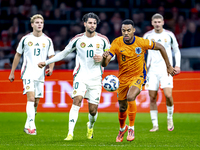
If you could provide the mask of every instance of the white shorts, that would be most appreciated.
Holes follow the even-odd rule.
[[[101,78],[94,80],[86,80],[88,81],[84,80],[84,81],[80,79],[76,79],[75,77],[75,80],[73,82],[73,87],[72,98],[74,98],[76,96],[80,95],[87,99],[89,103],[95,104],[98,105],[100,101],[102,86],[102,80]]]
[[[159,84],[161,89],[169,87],[169,88],[173,88],[173,78],[170,74],[169,77],[167,73],[162,73],[164,74],[158,73],[148,72],[147,77],[147,83],[146,81],[145,89],[149,90],[158,91],[159,89]]]
[[[31,80],[32,79],[23,79],[23,94],[26,94],[28,92],[34,92],[35,94],[35,98],[43,98],[44,88],[44,82]]]

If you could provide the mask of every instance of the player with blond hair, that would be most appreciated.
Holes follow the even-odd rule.
[[[54,50],[52,40],[48,37],[42,32],[44,25],[44,20],[42,15],[39,14],[33,15],[30,20],[32,29],[33,27],[33,32],[30,33],[24,36],[20,41],[17,48],[15,56],[13,62],[11,71],[9,77],[10,82],[13,82],[15,78],[14,73],[17,66],[20,60],[22,53],[23,55],[23,64],[21,70],[21,78],[23,81],[23,94],[27,94],[27,102],[26,109],[27,117],[24,129],[24,132],[31,135],[36,135],[35,115],[37,111],[37,108],[40,98],[43,98],[44,89],[45,69],[45,68],[42,69],[37,66],[38,63],[46,60],[47,56],[50,58],[54,56]],[[54,64],[53,62],[52,64],[50,64],[48,69],[46,69],[46,75],[51,75],[53,70]]]
[[[103,54],[102,66],[105,67],[108,65],[112,57],[116,54],[117,58],[119,67],[119,74],[118,76],[120,84],[118,90],[118,97],[119,109],[118,116],[120,127],[119,133],[116,139],[116,142],[122,142],[124,135],[128,129],[127,141],[133,141],[135,137],[134,130],[134,125],[136,114],[137,108],[135,99],[142,89],[142,88],[146,81],[146,72],[147,74],[145,59],[144,55],[148,49],[152,49],[159,50],[165,61],[167,68],[168,73],[174,76],[174,69],[170,64],[164,47],[160,44],[147,39],[144,39],[134,35],[135,30],[134,25],[134,21],[127,19],[122,22],[121,31],[122,35],[114,40],[111,45],[111,48]],[[128,115],[129,121],[129,127],[125,122]]]
[[[170,132],[174,130],[173,115],[174,107],[172,94],[173,82],[173,77],[168,75],[164,61],[160,53],[156,51],[149,51],[147,57],[147,65],[148,69],[147,80],[146,89],[149,90],[150,102],[150,114],[153,126],[153,127],[150,131],[150,132],[154,132],[159,130],[158,123],[158,113],[156,101],[157,99],[157,95],[159,88],[159,84],[163,90],[166,98],[167,116],[167,128]],[[165,47],[170,63],[173,67],[172,50],[173,49],[176,64],[175,65],[175,70],[176,74],[180,74],[180,65],[181,57],[179,48],[178,43],[173,33],[163,28],[164,23],[164,19],[162,15],[157,13],[152,16],[152,20],[151,22],[154,29],[151,30],[144,34],[143,38],[147,39],[152,40],[161,44]]]

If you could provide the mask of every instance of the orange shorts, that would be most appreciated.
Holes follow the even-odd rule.
[[[118,100],[123,100],[127,99],[127,95],[128,91],[131,86],[135,86],[139,88],[141,90],[142,90],[142,86],[143,87],[146,80],[143,76],[138,76],[131,78],[129,81],[123,84],[123,82],[121,85],[121,82],[118,89],[117,98],[118,96]]]

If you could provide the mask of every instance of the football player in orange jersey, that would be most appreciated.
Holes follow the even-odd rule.
[[[142,88],[146,81],[146,76],[147,72],[145,60],[145,56],[146,50],[150,49],[154,50],[159,50],[162,56],[165,61],[167,68],[167,72],[173,76],[175,75],[175,69],[171,66],[169,61],[164,47],[160,44],[134,35],[135,30],[134,25],[134,21],[127,19],[122,22],[121,31],[122,35],[113,41],[109,50],[103,53],[102,66],[105,67],[108,65],[112,57],[116,54],[117,58],[119,67],[119,74],[118,76],[120,83],[118,90],[118,97],[119,109],[118,116],[120,127],[119,133],[116,139],[116,142],[122,142],[124,135],[128,129],[127,141],[133,141],[135,137],[134,134],[134,125],[136,113],[137,109],[135,99],[142,89]],[[125,124],[126,119],[128,114],[129,121],[129,126]]]

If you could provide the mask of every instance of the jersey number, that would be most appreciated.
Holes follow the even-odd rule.
[[[25,80],[27,79],[23,80],[25,81],[25,85],[28,84],[30,84],[30,79]]]
[[[35,48],[34,50],[34,54],[35,56],[39,56],[40,54],[40,49],[39,48]]]
[[[92,50],[87,50],[87,57],[93,57],[94,55],[94,51]]]
[[[80,82],[76,82],[75,85],[75,89],[78,89],[79,83]]]
[[[124,55],[122,55],[122,61],[126,61],[126,56]]]

